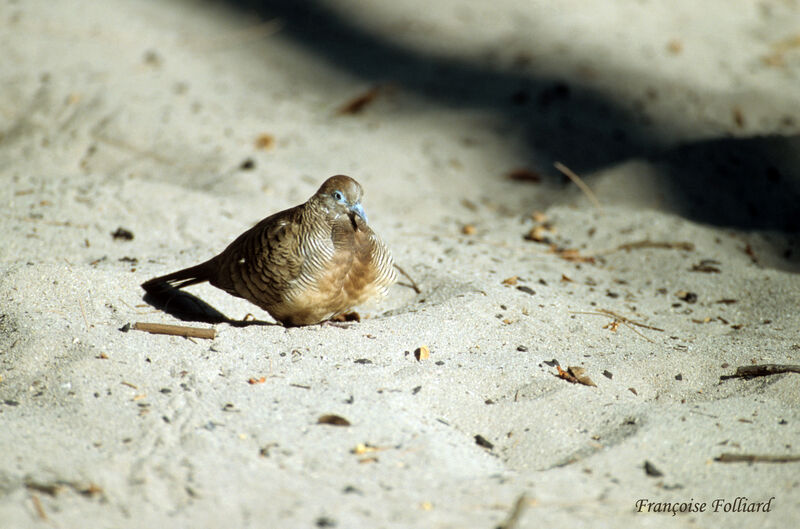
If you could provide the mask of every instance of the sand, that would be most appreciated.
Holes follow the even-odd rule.
[[[800,49],[797,44],[800,4],[793,0],[632,1],[355,2],[217,3],[72,0],[68,2],[6,1],[0,8],[0,204],[0,527],[201,527],[479,528],[509,527],[790,527],[800,524],[800,462],[720,463],[722,453],[800,456],[800,374],[720,379],[749,364],[800,364],[800,241]],[[418,294],[403,279],[382,302],[358,309],[362,320],[347,327],[208,324],[177,319],[143,301],[142,281],[205,260],[263,217],[306,200],[327,176],[346,173],[362,182],[369,221],[422,290]],[[266,312],[203,284],[189,292],[230,318],[271,321]],[[216,328],[213,341],[156,335],[125,328],[139,321]],[[596,194],[597,203],[553,167],[557,161],[574,170]],[[556,368],[582,367],[595,387],[560,379]],[[364,93],[373,95],[356,114],[340,111]],[[350,426],[318,424],[321,415],[344,417]],[[134,235],[131,240],[111,236],[120,226]],[[418,361],[414,351],[424,345],[431,355]]]

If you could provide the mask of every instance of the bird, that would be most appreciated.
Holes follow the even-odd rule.
[[[286,326],[314,325],[346,313],[366,301],[384,296],[397,278],[391,253],[379,237],[370,227],[362,204],[363,188],[357,181],[347,175],[335,175],[324,181],[315,194],[304,203],[266,217],[234,240],[218,255],[200,264],[146,281],[141,286],[148,292],[162,292],[167,288],[179,289],[207,281],[231,295],[246,299],[266,311],[277,321]]]

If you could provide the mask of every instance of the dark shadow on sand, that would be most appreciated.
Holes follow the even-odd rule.
[[[155,308],[173,316],[181,321],[198,322],[214,324],[225,323],[235,327],[247,327],[252,325],[271,326],[282,326],[278,323],[259,320],[234,320],[229,318],[209,304],[190,293],[164,285],[160,288],[147,291],[143,297],[144,301]]]

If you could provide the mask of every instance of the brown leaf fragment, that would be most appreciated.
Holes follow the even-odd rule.
[[[476,444],[480,446],[489,450],[492,450],[494,447],[493,443],[492,443],[482,436],[483,435],[478,434],[474,436],[474,437]]]
[[[627,389],[633,393],[633,394],[638,396],[638,393],[636,389],[632,387],[630,387]]]
[[[516,285],[520,277],[516,276],[512,276],[505,279],[501,282],[504,285]]]
[[[257,379],[253,378],[248,379],[248,384],[253,385],[261,384],[265,383],[266,379],[267,378],[263,376]]]
[[[542,174],[535,170],[527,168],[518,168],[512,170],[507,173],[507,177],[511,180],[516,181],[534,183],[539,183],[542,179]]]
[[[588,386],[596,387],[596,385],[589,376],[585,374],[587,369],[577,366],[571,366],[566,370],[574,377],[578,383]]]
[[[317,424],[323,424],[344,427],[352,425],[347,419],[341,416],[333,414],[325,414],[327,415],[322,415],[317,419]]]
[[[476,232],[476,227],[472,224],[465,224],[467,225],[463,225],[461,229],[461,233],[465,235],[474,235]]]
[[[353,115],[358,114],[365,110],[377,97],[382,89],[382,86],[374,86],[360,95],[355,97],[344,104],[335,112],[339,115]]]
[[[572,374],[567,371],[563,370],[560,365],[556,365],[557,372],[556,376],[569,382],[573,383],[577,383],[577,379]]]

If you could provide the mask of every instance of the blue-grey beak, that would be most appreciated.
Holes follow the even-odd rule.
[[[350,209],[359,216],[366,222],[368,222],[366,213],[365,212],[363,207],[360,202],[355,203],[357,204],[352,205]]]

